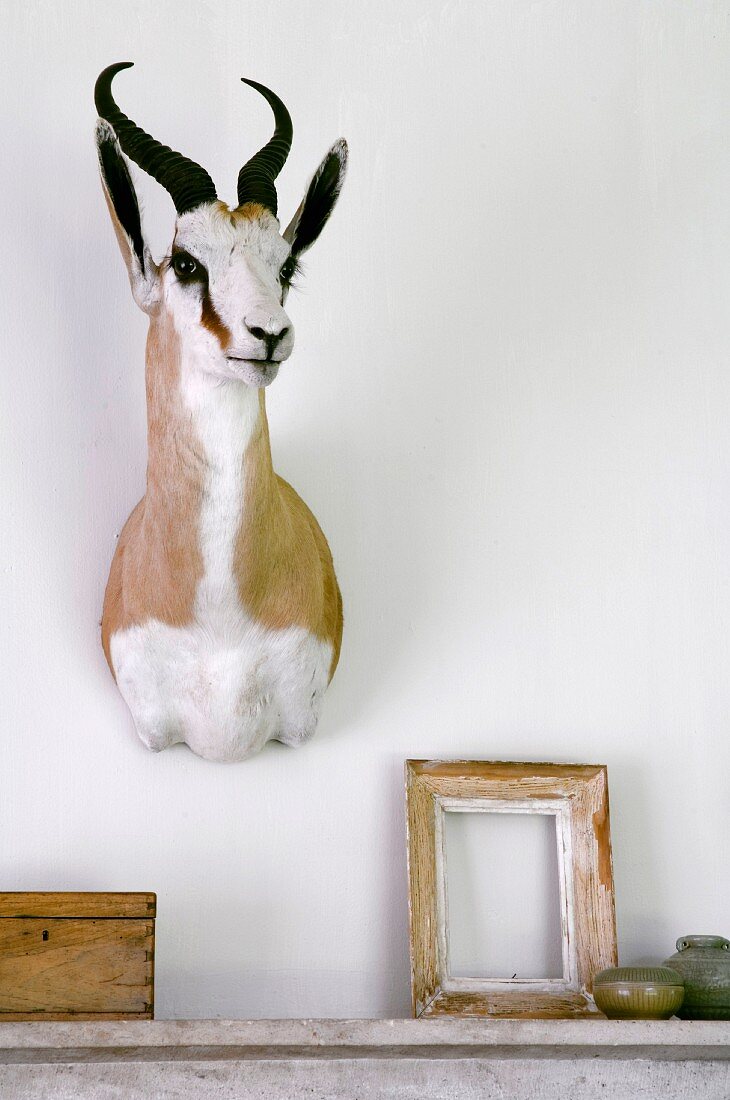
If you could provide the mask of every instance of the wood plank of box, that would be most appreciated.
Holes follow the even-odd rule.
[[[155,893],[43,892],[0,892],[0,1021],[151,1019],[154,1013],[154,947],[156,900]]]

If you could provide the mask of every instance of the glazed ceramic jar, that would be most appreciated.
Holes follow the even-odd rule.
[[[678,1012],[683,1000],[684,992],[683,983],[676,970],[665,967],[618,967],[604,970],[595,975],[593,981],[593,994],[596,1005],[610,1019],[667,1019]]]
[[[668,958],[663,965],[672,968],[682,976],[685,986],[685,998],[678,1015],[686,1019],[730,1019],[730,941],[720,936],[702,935],[687,935],[677,941],[677,953]]]

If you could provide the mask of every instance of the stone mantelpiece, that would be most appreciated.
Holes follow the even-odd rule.
[[[0,1024],[0,1094],[4,1100],[38,1098],[113,1100],[252,1097],[264,1100],[292,1100],[296,1097],[421,1100],[470,1100],[508,1097],[512,1100],[568,1100],[596,1096],[618,1100],[655,1097],[665,1100],[726,1100],[730,1095],[730,1022],[651,1022],[437,1019],[377,1021],[292,1020],[274,1021],[161,1021],[149,1022]]]

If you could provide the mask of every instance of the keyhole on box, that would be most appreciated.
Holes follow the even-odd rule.
[[[49,931],[47,930],[43,930],[42,933],[42,940],[44,941],[48,941],[49,937]]]

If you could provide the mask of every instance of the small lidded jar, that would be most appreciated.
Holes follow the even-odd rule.
[[[685,986],[685,998],[678,1015],[685,1019],[730,1019],[730,941],[721,936],[711,935],[686,935],[676,941],[677,952],[665,961],[664,966],[672,968],[682,976]]]
[[[683,982],[676,971],[666,967],[617,967],[604,970],[595,975],[593,981],[593,994],[596,1005],[609,1019],[667,1019],[678,1013],[684,994]]]

